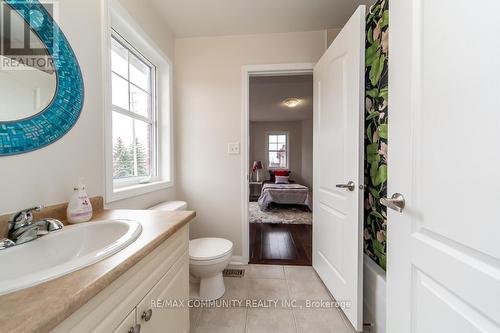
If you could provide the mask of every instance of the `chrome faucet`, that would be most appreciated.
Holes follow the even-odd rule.
[[[63,228],[62,222],[56,219],[50,218],[45,218],[34,222],[33,212],[40,212],[44,208],[41,206],[34,207],[22,210],[14,214],[9,221],[9,230],[7,239],[2,239],[0,242],[0,249],[8,248],[12,246],[22,244],[38,238],[47,234],[53,231],[59,230]]]
[[[5,248],[11,247],[17,245],[14,242],[9,239],[5,238],[1,238],[3,239],[0,239],[0,250],[7,249]]]

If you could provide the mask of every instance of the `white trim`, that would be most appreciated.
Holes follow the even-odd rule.
[[[167,188],[171,187],[172,183],[168,181],[159,181],[143,184],[138,184],[114,189],[111,197],[106,200],[107,203],[116,201],[128,198],[133,197]]]
[[[101,43],[102,47],[103,102],[104,118],[104,136],[105,184],[105,202],[108,203],[168,188],[174,186],[173,123],[173,63],[161,50],[157,45],[142,29],[116,0],[104,0],[100,3],[103,7]],[[157,176],[150,183],[134,185],[116,189],[113,184],[113,178],[108,176],[113,174],[112,151],[111,112],[107,112],[112,109],[111,94],[111,43],[112,27],[118,27],[118,33],[124,37],[136,48],[140,45],[139,53],[147,51],[148,60],[153,62],[156,68],[157,82],[156,90],[157,120]]]
[[[113,174],[113,167],[112,158],[110,161],[109,153],[112,157],[112,150],[111,146],[112,140],[112,133],[110,129],[112,118],[112,113],[107,111],[112,109],[111,86],[111,17],[110,0],[105,0],[100,2],[102,7],[101,9],[102,15],[101,20],[102,24],[101,31],[101,55],[102,61],[101,65],[102,69],[102,87],[103,97],[103,131],[103,159],[105,162],[105,174],[103,178],[105,187],[105,202],[110,196],[109,192],[113,193],[113,187],[112,180],[110,181],[108,175]]]
[[[151,125],[154,125],[155,122],[154,121],[152,118],[148,118],[141,115],[124,109],[116,105],[112,105],[112,111],[116,112],[128,117],[147,123]]]
[[[230,262],[230,265],[244,265],[248,264],[248,261],[245,262],[243,259],[243,256],[232,256],[232,258]]]
[[[295,75],[312,74],[315,63],[291,63],[289,64],[246,65],[242,67],[242,92],[241,143],[241,182],[242,194],[241,192],[242,202],[241,204],[242,210],[241,222],[242,226],[242,253],[241,262],[246,265],[249,261],[249,233],[248,210],[249,186],[249,146],[250,142],[249,135],[249,125],[250,121],[249,114],[249,78],[252,76],[268,76]]]

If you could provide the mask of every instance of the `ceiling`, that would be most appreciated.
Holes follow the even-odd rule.
[[[357,6],[361,4],[370,4],[372,0],[146,0],[152,3],[156,10],[162,15],[177,38],[268,33],[308,31],[320,30],[343,27]]]
[[[296,75],[293,76],[254,77],[250,78],[250,121],[299,121],[313,118],[313,79],[312,75]],[[288,107],[283,104],[284,100],[291,97],[301,99],[301,103],[297,106],[293,108]]]

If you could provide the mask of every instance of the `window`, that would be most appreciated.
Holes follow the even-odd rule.
[[[157,121],[157,110],[155,101],[156,69],[154,65],[117,34],[113,34],[111,44],[112,135],[113,155],[113,177],[114,187],[117,188],[150,181],[157,176],[157,149],[156,145]]]
[[[268,165],[270,169],[288,169],[289,167],[288,163],[289,159],[288,137],[288,133],[267,133],[268,151]]]
[[[106,163],[106,203],[112,202],[168,188],[173,186],[172,125],[172,63],[151,38],[140,29],[139,25],[127,18],[127,13],[120,7],[110,6],[109,36],[102,41],[108,53],[103,64],[106,76],[106,106],[105,121]]]

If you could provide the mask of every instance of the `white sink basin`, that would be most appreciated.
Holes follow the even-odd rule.
[[[142,231],[142,227],[138,222],[129,220],[106,220],[67,226],[59,231],[54,232],[30,242],[9,248],[0,251],[0,262],[2,266],[0,273],[0,295],[29,287],[61,276],[97,262],[118,252],[136,240]]]

